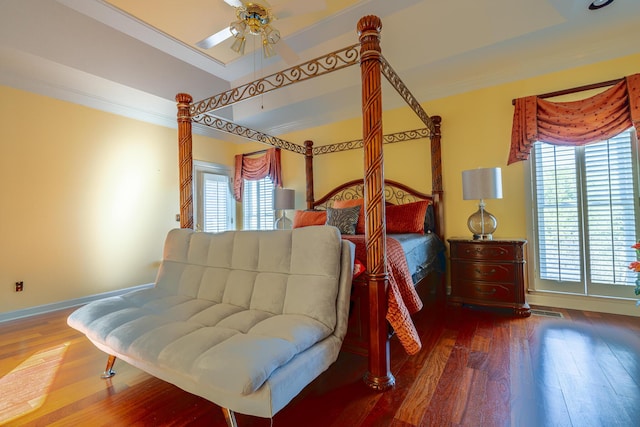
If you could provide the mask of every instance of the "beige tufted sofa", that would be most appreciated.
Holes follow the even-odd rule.
[[[184,229],[171,230],[166,239],[163,258],[154,287],[96,301],[83,306],[69,316],[67,324],[83,333],[100,349],[110,355],[105,375],[110,376],[115,358],[119,358],[159,378],[220,405],[230,426],[236,425],[234,411],[262,417],[272,417],[305,387],[336,360],[346,331],[353,261],[353,245],[341,239],[337,229],[329,226],[314,226],[285,231],[232,231],[218,234],[198,233]]]

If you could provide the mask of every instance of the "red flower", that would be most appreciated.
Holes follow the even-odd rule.
[[[640,242],[637,243],[631,246],[631,248],[638,250],[640,250]]]
[[[636,272],[640,273],[640,261],[634,261],[629,264],[628,268]]]

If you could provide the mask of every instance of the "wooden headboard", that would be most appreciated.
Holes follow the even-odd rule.
[[[433,209],[435,220],[435,232],[442,240],[443,236],[442,224],[443,222],[439,215],[440,210],[438,205],[440,201],[438,196],[420,192],[404,184],[392,180],[384,179],[384,198],[386,203],[397,205],[405,204],[423,200],[429,200],[433,205]],[[318,200],[314,200],[311,204],[312,208],[318,210],[323,210],[332,205],[334,201],[341,200],[351,200],[364,198],[364,179],[357,179],[342,184],[331,190],[325,195]]]

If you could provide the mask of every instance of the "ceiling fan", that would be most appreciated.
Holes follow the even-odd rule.
[[[231,47],[231,49],[243,56],[247,36],[260,36],[264,58],[273,57],[276,53],[289,63],[296,63],[299,59],[297,53],[282,40],[279,31],[271,25],[277,17],[281,19],[326,9],[326,1],[318,0],[305,2],[288,0],[279,2],[275,9],[265,0],[223,0],[229,5],[235,8],[237,21],[231,22],[229,26],[215,33],[196,43],[200,49],[209,49],[232,37],[235,39]]]

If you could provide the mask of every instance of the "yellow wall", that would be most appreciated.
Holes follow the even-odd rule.
[[[0,313],[73,299],[154,281],[162,251],[166,231],[180,225],[174,219],[179,210],[177,155],[177,131],[14,89],[0,85]],[[194,140],[194,157],[232,166],[236,145],[196,136]],[[16,281],[24,281],[24,291],[18,294],[14,291]]]
[[[445,220],[445,237],[472,237],[466,225],[467,219],[477,208],[477,201],[463,201],[461,171],[481,167],[502,167],[503,199],[486,201],[488,210],[496,216],[499,222],[495,238],[531,238],[527,233],[527,208],[530,204],[526,161],[506,166],[509,151],[513,110],[512,99],[610,80],[640,72],[640,53],[630,56],[478,90],[423,103],[428,114],[442,116],[442,153]],[[385,177],[403,182],[422,191],[430,191],[429,154],[421,140],[409,143],[385,145]],[[318,156],[315,160],[315,193],[317,199],[339,183],[362,176],[363,153],[356,151]],[[565,296],[532,292],[526,296],[531,304],[615,313],[639,316],[640,312],[631,301]],[[320,145],[358,138],[360,121],[348,121],[284,136],[288,140],[298,143],[310,138]],[[398,126],[414,113],[406,108],[385,113],[384,134],[419,127],[413,123],[407,127]],[[297,193],[296,208],[304,208],[304,178],[292,182]],[[578,99],[593,95],[593,92],[565,96],[562,100]],[[533,264],[529,255],[529,281],[534,286]],[[285,163],[285,175],[293,166]],[[421,94],[413,94],[419,99]]]
[[[423,106],[428,114],[442,116],[442,146],[443,186],[445,194],[445,236],[471,236],[466,224],[468,216],[477,209],[477,201],[462,201],[461,171],[481,167],[501,167],[503,179],[503,199],[486,201],[488,210],[498,218],[499,225],[494,237],[527,237],[525,192],[527,183],[523,161],[507,167],[513,109],[512,98],[548,92],[612,79],[640,72],[640,53],[627,57],[465,93],[424,103]],[[425,140],[384,145],[385,177],[403,182],[419,190],[429,192],[431,188],[430,155]],[[363,154],[361,150],[317,156],[314,161],[316,199],[337,185],[348,180],[362,177]],[[297,144],[309,138],[320,145],[360,138],[362,122],[358,119],[293,133],[282,137]],[[384,113],[384,134],[422,127],[409,108],[405,108]],[[296,189],[296,208],[304,208],[304,177],[293,178],[299,171],[302,158],[295,164],[286,162],[283,167],[285,176],[292,175],[291,179],[285,179],[285,186]]]
[[[495,237],[527,237],[526,218],[526,203],[528,179],[525,170],[525,161],[506,166],[509,151],[513,110],[512,99],[520,97],[554,91],[613,79],[640,72],[640,54],[545,75],[475,91],[430,102],[424,107],[433,114],[440,114],[443,118],[443,185],[446,195],[446,236],[466,236],[470,234],[466,226],[466,219],[477,207],[477,201],[462,201],[461,171],[481,167],[501,167],[503,179],[503,200],[487,200],[487,209],[497,217],[499,222]]]
[[[0,86],[0,313],[92,295],[154,281],[166,231],[179,225],[174,218],[179,209],[176,130],[153,125],[18,90]],[[467,236],[466,219],[476,208],[476,201],[462,201],[461,171],[478,167],[502,167],[504,199],[487,201],[487,207],[500,221],[495,237],[526,237],[526,176],[523,162],[506,167],[510,138],[512,113],[511,99],[615,78],[640,72],[640,54],[427,102],[423,105],[429,114],[442,116],[446,236]],[[431,190],[429,150],[424,140],[385,145],[385,176],[426,192]],[[316,198],[343,181],[362,177],[363,155],[361,149],[319,156],[314,160]],[[362,121],[355,119],[339,123],[284,135],[284,139],[301,144],[307,139],[313,140],[316,146],[360,138]],[[194,135],[194,158],[233,166],[233,154],[265,148],[256,144],[233,144]],[[296,189],[296,208],[305,209],[304,156],[283,151],[283,178],[285,187]],[[385,113],[384,133],[422,127],[411,110],[403,108]],[[25,281],[24,293],[13,292],[15,281]]]

